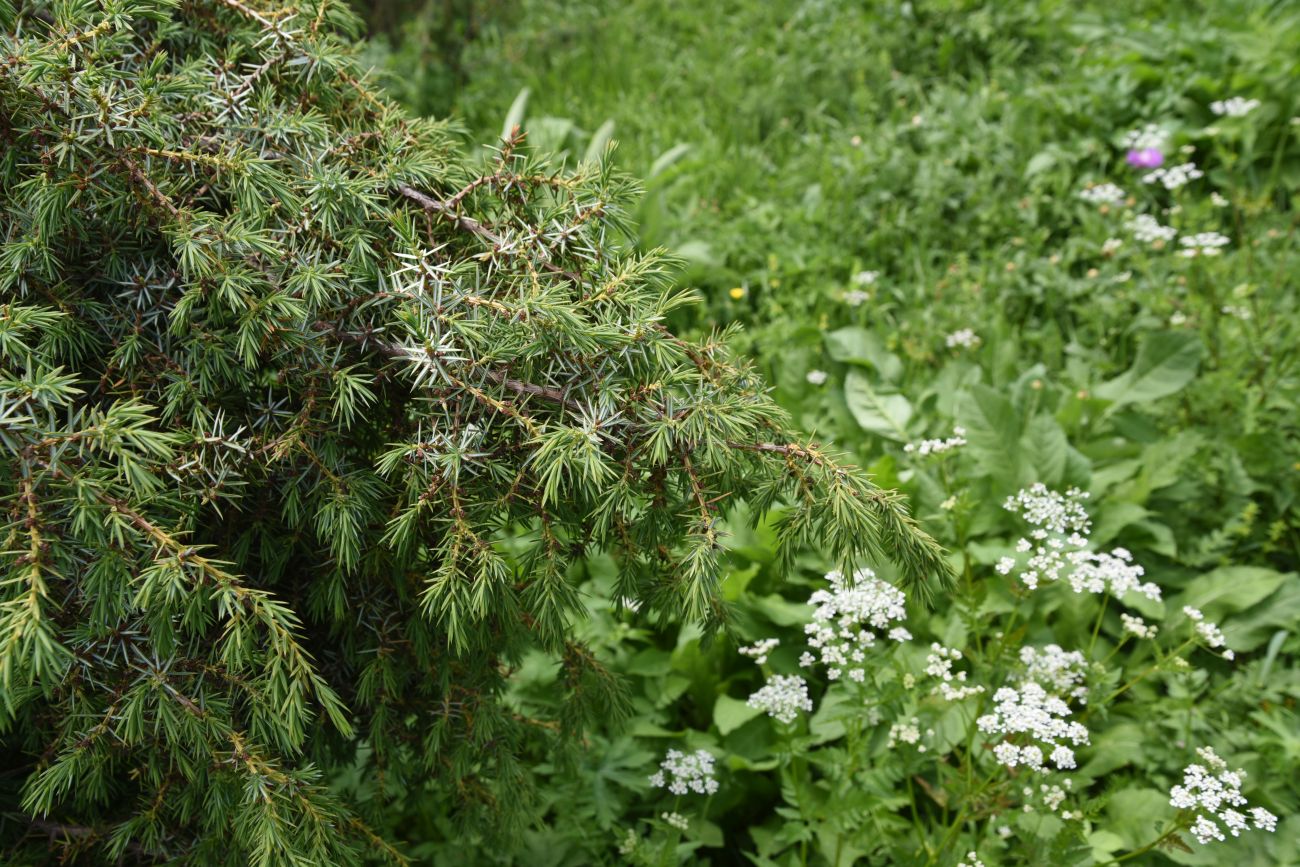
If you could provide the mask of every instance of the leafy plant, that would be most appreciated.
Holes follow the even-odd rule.
[[[630,705],[620,682],[573,630],[584,608],[577,587],[589,555],[603,551],[617,562],[614,595],[715,630],[726,623],[718,526],[736,503],[785,507],[779,531],[787,562],[810,544],[835,553],[844,568],[885,555],[918,587],[938,587],[948,569],[938,545],[915,526],[898,496],[793,434],[760,379],[716,337],[694,342],[673,335],[663,320],[692,297],[671,283],[671,259],[623,243],[634,184],[598,159],[570,172],[526,155],[512,134],[484,167],[465,159],[450,124],[410,119],[371,87],[352,54],[356,20],[341,4],[75,0],[0,6],[0,100],[4,104],[0,234],[0,502],[5,512],[0,570],[0,645],[3,843],[8,862],[134,860],[198,864],[403,862],[406,812],[437,811],[421,841],[497,850],[526,817],[538,763],[625,715]],[[549,716],[523,714],[510,692],[532,650],[558,678]]]

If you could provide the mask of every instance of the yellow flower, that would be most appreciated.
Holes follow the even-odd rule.
[[[745,288],[737,286],[729,290],[729,294],[732,299],[738,300],[744,297],[746,293]]]

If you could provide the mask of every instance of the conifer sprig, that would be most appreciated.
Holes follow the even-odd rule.
[[[914,587],[942,586],[948,570],[940,548],[912,522],[899,498],[813,444],[797,441],[759,378],[726,350],[726,333],[698,344],[670,334],[665,319],[692,296],[674,285],[671,259],[623,244],[635,184],[602,160],[566,170],[528,153],[516,134],[483,166],[466,158],[451,125],[406,117],[371,87],[353,55],[354,18],[337,2],[71,0],[0,6],[0,463],[0,686],[5,778],[1,847],[16,860],[57,839],[71,855],[213,864],[346,863],[401,859],[400,834],[383,825],[383,799],[405,790],[443,799],[462,829],[508,833],[529,789],[526,762],[628,709],[619,682],[572,634],[582,562],[601,550],[618,558],[627,595],[718,629],[726,620],[718,592],[723,524],[733,504],[784,508],[785,553],[815,544],[845,569],[887,556]],[[503,701],[513,667],[533,647],[553,653],[564,685],[555,719],[537,719]],[[334,779],[346,768],[395,782],[370,799],[345,799]]]

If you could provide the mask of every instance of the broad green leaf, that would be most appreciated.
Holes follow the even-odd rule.
[[[720,734],[726,736],[763,712],[758,709],[751,707],[744,701],[723,694],[718,696],[713,713],[713,721]]]
[[[1296,578],[1295,573],[1281,573],[1270,569],[1250,566],[1227,566],[1200,576],[1190,582],[1177,601],[1178,606],[1188,605],[1202,609],[1210,618],[1247,609],[1269,596],[1285,581]]]
[[[854,365],[868,365],[876,370],[882,380],[896,384],[903,371],[902,361],[886,349],[882,340],[870,331],[857,327],[846,327],[827,334],[825,340],[828,353],[834,360]]]
[[[1196,375],[1202,352],[1200,338],[1192,332],[1178,331],[1174,332],[1158,332],[1148,335],[1139,349],[1133,365],[1124,373],[1094,389],[1095,396],[1111,401],[1113,409],[1126,404],[1150,402],[1177,392],[1189,384]]]
[[[1286,582],[1262,604],[1245,613],[1233,617],[1222,625],[1229,646],[1235,650],[1246,652],[1254,650],[1270,639],[1279,628],[1294,632],[1300,622],[1300,581],[1293,578]]]
[[[1108,799],[1105,809],[1109,820],[1105,827],[1122,839],[1125,847],[1129,849],[1137,848],[1154,840],[1166,826],[1167,820],[1172,819],[1175,810],[1169,805],[1169,793],[1150,788],[1130,787],[1116,792]]]
[[[967,450],[985,473],[999,480],[1008,488],[1015,486],[1019,480],[1020,452],[1022,425],[1019,414],[1007,398],[989,386],[977,383],[967,391],[958,405],[958,421],[966,428]]]
[[[1069,446],[1066,436],[1061,427],[1051,415],[1043,413],[1034,417],[1030,422],[1021,443],[1025,457],[1035,470],[1035,480],[1053,487],[1059,486],[1066,471]]]
[[[878,390],[861,370],[854,369],[849,371],[844,388],[845,399],[849,409],[860,426],[865,430],[896,441],[905,441],[909,438],[906,428],[912,416],[912,406],[906,397],[895,392]]]

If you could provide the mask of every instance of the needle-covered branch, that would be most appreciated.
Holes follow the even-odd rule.
[[[671,334],[667,317],[692,296],[673,284],[674,262],[623,243],[636,184],[599,161],[571,171],[530,155],[516,135],[484,166],[468,158],[449,124],[408,118],[370,88],[354,57],[352,15],[334,0],[71,1],[48,6],[0,3],[0,467],[0,740],[7,758],[1,800],[0,853],[19,864],[54,841],[68,856],[202,864],[357,863],[404,858],[400,831],[386,822],[385,800],[409,790],[440,803],[457,833],[509,836],[530,791],[529,765],[628,709],[620,682],[573,634],[583,604],[577,586],[589,557],[608,551],[622,567],[619,587],[660,617],[684,615],[715,631],[726,623],[719,591],[726,520],[781,506],[786,557],[814,545],[843,568],[888,558],[909,587],[942,587],[946,560],[892,492],[793,434],[759,378],[727,350],[725,334],[699,343]],[[551,718],[507,701],[512,673],[531,650],[550,654],[561,674]]]

